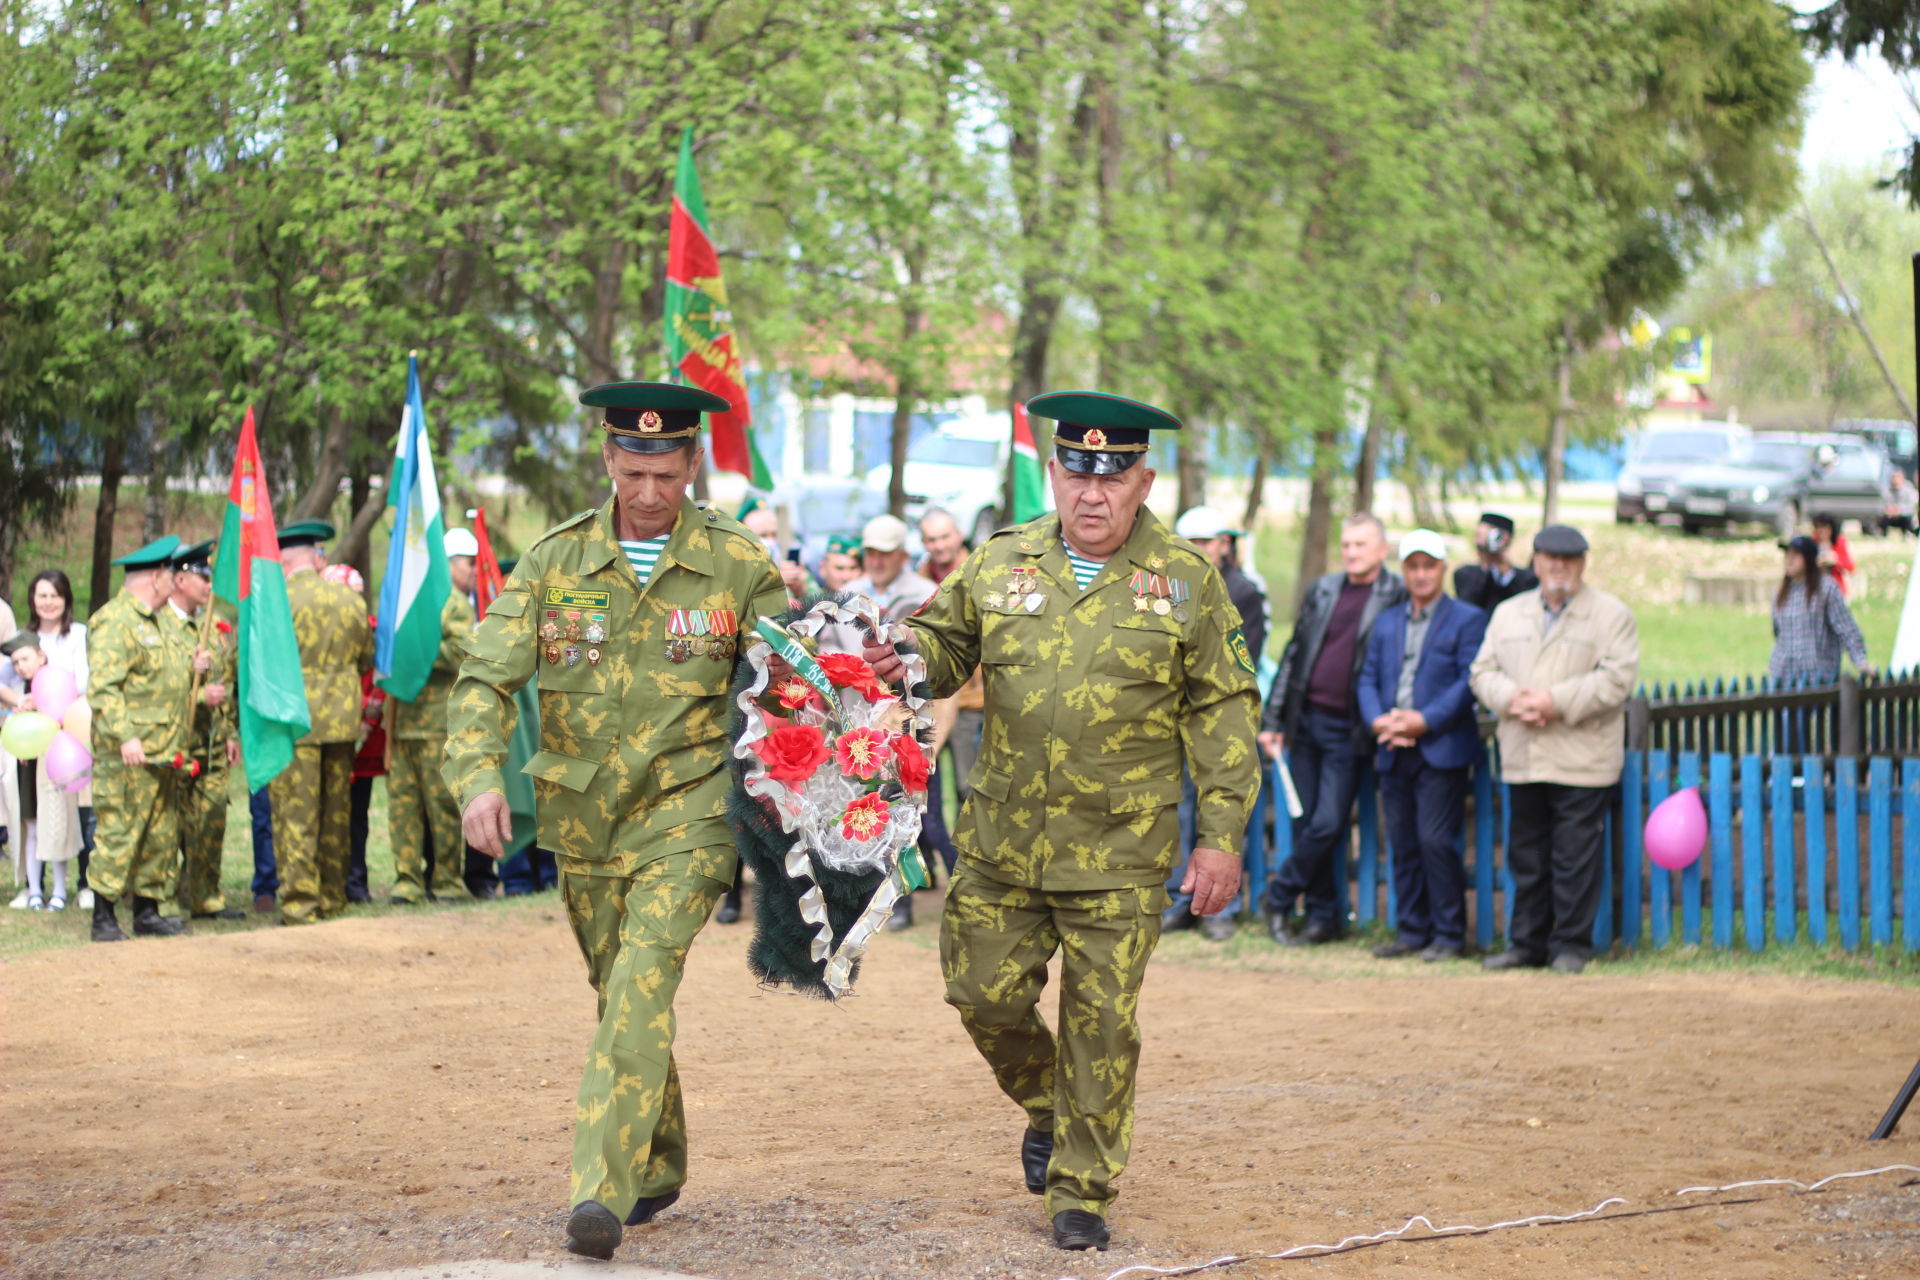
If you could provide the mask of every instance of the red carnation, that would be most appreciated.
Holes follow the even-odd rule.
[[[830,756],[823,733],[819,727],[787,724],[773,729],[754,748],[767,767],[768,774],[776,780],[791,785],[806,782]]]
[[[802,679],[796,676],[790,677],[774,687],[773,691],[780,704],[790,710],[799,710],[805,707],[815,699],[815,691]]]
[[[900,781],[910,791],[918,793],[927,791],[930,774],[930,766],[917,740],[909,734],[898,734],[891,739],[890,745],[897,762]]]
[[[214,620],[214,625],[217,631],[223,634],[230,634],[234,631],[232,625],[224,618],[216,616]]]
[[[864,795],[850,803],[844,811],[842,821],[842,834],[844,838],[863,842],[872,839],[884,829],[890,817],[890,807],[878,792]]]
[[[856,728],[841,734],[836,747],[836,761],[844,774],[870,781],[882,768],[891,755],[887,736],[883,731],[872,728]]]
[[[872,667],[857,655],[843,653],[820,654],[817,661],[835,687],[850,688],[870,701],[877,701],[890,696],[890,692],[879,680]]]

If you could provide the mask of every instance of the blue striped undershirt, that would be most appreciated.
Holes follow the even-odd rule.
[[[671,536],[670,532],[655,538],[642,541],[621,540],[620,545],[641,586],[645,587],[649,581],[652,573]]]
[[[1084,591],[1104,567],[1105,562],[1088,559],[1074,552],[1072,548],[1063,541],[1075,578],[1080,589]]]

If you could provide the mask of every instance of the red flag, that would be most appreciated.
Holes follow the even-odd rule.
[[[474,508],[467,511],[477,543],[475,594],[478,617],[484,618],[491,604],[504,588],[504,578],[492,546],[483,509]]]

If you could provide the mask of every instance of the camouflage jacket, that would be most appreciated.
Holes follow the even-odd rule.
[[[909,621],[927,661],[933,696],[950,696],[979,664],[984,676],[984,732],[971,781],[972,796],[954,832],[959,850],[995,880],[1052,891],[1076,891],[1163,883],[1180,854],[1175,808],[1180,800],[1183,761],[1196,781],[1198,844],[1238,854],[1260,781],[1255,744],[1258,708],[1253,659],[1223,582],[1206,558],[1143,509],[1130,537],[1082,592],[1063,546],[1059,518],[1051,515],[997,534],[944,581],[939,592]]]
[[[158,764],[186,747],[184,720],[191,664],[180,631],[124,589],[88,620],[87,644],[89,671],[88,701],[92,711],[92,751],[95,759],[118,763],[121,744],[138,737],[147,756]]]
[[[358,730],[362,700],[361,673],[372,668],[373,638],[363,598],[349,586],[327,580],[309,569],[287,575],[287,592],[305,682],[311,727],[298,745],[313,745],[354,741]]]
[[[207,607],[214,610],[213,620],[206,630],[205,644],[215,659],[201,679],[201,688],[213,682],[225,685],[227,697],[218,707],[208,707],[202,698],[195,697],[191,732],[185,747],[189,754],[208,760],[210,742],[215,749],[211,755],[220,766],[225,764],[224,742],[237,736],[237,639],[228,610],[222,604],[210,603]],[[184,618],[170,603],[157,610],[158,619],[173,630],[173,638],[188,661],[188,680],[192,680],[191,656],[201,641],[202,617]]]
[[[522,769],[535,780],[539,842],[575,874],[631,875],[641,864],[671,854],[733,842],[724,814],[730,787],[727,696],[741,645],[757,619],[786,609],[786,590],[762,543],[733,520],[685,501],[667,545],[643,590],[616,538],[610,502],[558,525],[528,550],[479,627],[449,699],[446,780],[464,809],[480,793],[503,792],[502,774],[514,721],[511,695],[538,672],[541,749]],[[731,634],[688,635],[695,610],[705,610],[702,629],[730,628]],[[731,859],[713,875],[731,877]]]
[[[447,732],[446,702],[475,630],[474,610],[466,594],[456,589],[451,591],[441,613],[441,644],[429,677],[416,699],[411,702],[394,699],[390,733],[394,739],[441,739]]]

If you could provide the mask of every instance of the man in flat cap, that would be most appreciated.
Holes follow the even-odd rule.
[[[186,767],[174,788],[180,812],[181,848],[179,903],[193,918],[242,919],[244,912],[226,907],[220,884],[228,802],[228,769],[239,756],[236,710],[237,646],[231,620],[221,615],[212,601],[212,556],[214,544],[210,539],[179,550],[173,557],[173,583],[169,604],[158,614],[172,628],[176,643],[190,660],[190,680],[197,678],[202,686],[194,707],[185,750]]]
[[[1514,882],[1509,947],[1483,961],[1488,970],[1542,966],[1578,974],[1592,954],[1592,932],[1602,886],[1605,818],[1624,762],[1624,707],[1637,677],[1639,650],[1635,617],[1622,601],[1584,582],[1589,543],[1571,526],[1553,525],[1542,528],[1532,544],[1540,587],[1502,603],[1494,612],[1470,674],[1472,692],[1495,715],[1503,778],[1510,786],[1510,828],[1507,863]]]
[[[174,759],[186,746],[190,662],[173,626],[161,617],[172,591],[173,561],[180,539],[168,535],[112,562],[126,570],[122,591],[91,617],[88,632],[88,699],[92,712],[93,791],[97,820],[94,852],[87,872],[94,899],[91,935],[94,942],[126,940],[114,914],[117,901],[132,896],[134,933],[149,936],[176,936],[188,931],[184,920],[159,915],[159,903],[174,897],[178,882],[180,841]]]
[[[514,693],[538,673],[540,750],[523,768],[534,779],[539,846],[557,854],[569,920],[600,1004],[578,1096],[567,1249],[586,1256],[610,1259],[628,1227],[646,1223],[676,1200],[687,1177],[688,1145],[674,1047],[674,999],[690,944],[736,876],[738,860],[725,809],[731,785],[728,696],[745,634],[787,608],[787,590],[761,541],[733,519],[696,506],[686,494],[706,455],[698,440],[702,413],[728,410],[723,398],[678,383],[626,382],[590,388],[580,399],[602,411],[602,461],[614,490],[608,502],[557,525],[527,550],[481,624],[449,698],[446,780],[460,798],[467,841],[498,858],[512,836],[504,783]]]
[[[443,543],[448,558],[451,586],[440,612],[441,642],[429,675],[413,701],[391,698],[390,752],[388,777],[389,825],[396,880],[390,901],[407,904],[465,897],[466,847],[457,800],[441,775],[447,741],[447,701],[476,624],[470,595],[479,543],[470,529],[447,531]],[[433,855],[429,886],[425,848],[430,839]]]
[[[278,535],[312,727],[296,744],[293,760],[269,785],[274,848],[279,868],[281,921],[289,925],[314,923],[346,912],[346,872],[350,855],[352,767],[362,703],[362,673],[372,668],[373,638],[363,598],[346,584],[323,578],[324,544],[334,538],[334,528],[323,520],[304,520],[282,527]]]
[[[1516,527],[1510,517],[1496,512],[1483,512],[1474,532],[1474,546],[1477,563],[1462,565],[1454,571],[1455,594],[1460,601],[1490,614],[1500,603],[1537,587],[1539,579],[1531,569],[1513,565],[1510,558]]]
[[[1020,1156],[1027,1190],[1043,1195],[1058,1248],[1107,1248],[1106,1213],[1130,1151],[1140,1039],[1137,998],[1169,898],[1165,883],[1180,851],[1178,812],[1183,762],[1199,784],[1198,838],[1183,885],[1197,914],[1212,915],[1239,892],[1242,839],[1258,786],[1254,661],[1223,583],[1211,564],[1143,508],[1155,472],[1142,464],[1151,430],[1180,428],[1175,417],[1146,404],[1098,392],[1063,392],[1033,398],[1028,413],[1058,422],[1048,469],[1057,512],[997,534],[972,554],[908,623],[927,662],[930,697],[951,697],[978,665],[984,672],[984,733],[967,803],[953,833],[961,857],[948,892],[940,946],[948,997],[1004,1092],[1026,1113]],[[1063,953],[1058,1035],[1038,1013],[1050,958]],[[899,680],[903,667],[891,648],[866,650],[881,677]]]

